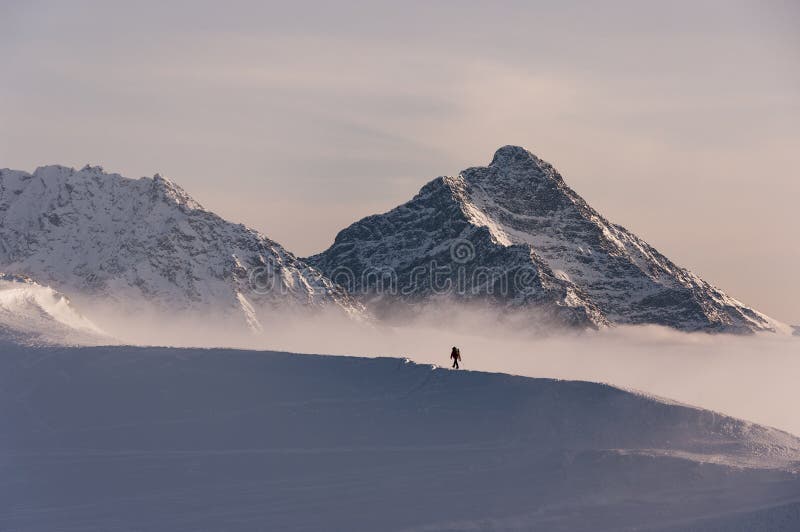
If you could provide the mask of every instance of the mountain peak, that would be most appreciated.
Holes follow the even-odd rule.
[[[448,267],[454,289],[444,291],[457,298],[493,302],[515,310],[538,309],[571,325],[636,324],[665,325],[688,331],[702,330],[742,333],[783,328],[780,324],[748,307],[673,262],[631,232],[605,219],[566,184],[554,167],[520,146],[507,145],[499,148],[488,166],[471,167],[454,177],[441,177],[429,183],[409,202],[382,215],[371,216],[340,232],[330,249],[307,260],[331,277],[343,266],[355,274],[349,290],[371,305],[372,299],[389,302],[379,283],[369,278],[370,272],[391,270],[405,300],[439,297],[431,282],[420,284],[416,272]],[[517,283],[530,272],[530,283]],[[497,275],[487,282],[486,272]]]
[[[511,183],[518,185],[534,184],[538,186],[544,184],[554,184],[564,182],[561,177],[550,164],[544,161],[528,150],[523,147],[514,145],[506,145],[499,148],[495,153],[490,164],[484,167],[475,167],[465,170],[461,173],[471,181],[482,183],[496,182]]]
[[[123,302],[129,308],[157,308],[182,311],[215,312],[222,320],[231,317],[255,330],[259,314],[271,318],[273,310],[332,307],[357,317],[361,308],[328,279],[268,238],[239,224],[228,222],[202,207],[176,183],[160,175],[132,179],[94,167],[74,168],[53,165],[38,168],[34,173],[0,169],[0,269],[26,275],[61,292],[81,296],[89,300]]]
[[[539,160],[535,155],[523,147],[515,145],[505,145],[497,149],[489,166],[505,166],[512,164],[538,162]]]
[[[197,210],[205,210],[203,206],[193,198],[179,185],[170,179],[164,177],[160,174],[156,172],[151,179],[153,189],[161,192],[167,201],[171,201],[177,205],[185,208]],[[141,178],[147,181],[148,178]]]
[[[92,165],[87,163],[81,170],[81,172],[85,172],[99,174],[105,174],[104,169],[102,166],[98,165]]]

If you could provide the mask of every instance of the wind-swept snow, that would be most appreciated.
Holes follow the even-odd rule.
[[[66,296],[48,287],[42,286],[23,276],[8,274],[0,274],[0,338],[12,338],[19,342],[35,344],[75,344],[90,345],[115,343],[107,334],[77,310]]]
[[[349,532],[474,530],[619,531],[799,530],[800,526],[800,440],[788,434],[711,412],[647,397],[600,384],[448,370],[398,359],[370,359],[242,351],[139,348],[22,348],[4,345],[0,365],[0,461],[5,475],[0,487],[0,529],[21,532],[64,530],[99,531],[119,530],[162,531],[344,530]]]

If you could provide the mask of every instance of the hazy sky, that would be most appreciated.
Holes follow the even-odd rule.
[[[687,266],[736,297],[780,319],[800,324],[800,214],[800,3],[795,1],[641,2],[314,2],[49,2],[0,0],[0,166],[29,170],[50,162],[78,166],[90,163],[133,177],[159,172],[174,179],[204,205],[227,218],[251,225],[303,256],[327,248],[338,230],[364,215],[384,211],[410,198],[428,179],[489,162],[495,149],[503,144],[521,144],[555,165],[574,189],[611,220],[626,226],[683,266]]]

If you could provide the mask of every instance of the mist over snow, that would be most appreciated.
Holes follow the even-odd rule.
[[[428,306],[412,320],[397,325],[348,319],[335,312],[319,312],[312,316],[275,313],[268,318],[261,333],[233,327],[230,323],[210,321],[200,316],[172,314],[116,314],[112,308],[94,309],[89,314],[98,325],[125,344],[216,347],[375,357],[403,357],[421,363],[449,366],[449,349],[456,344],[462,351],[464,369],[507,373],[526,376],[604,382],[687,403],[800,434],[800,416],[796,410],[800,400],[800,337],[768,333],[744,336],[680,332],[659,326],[629,326],[582,332],[564,330],[548,335],[528,332],[523,324],[501,319],[489,309]]]

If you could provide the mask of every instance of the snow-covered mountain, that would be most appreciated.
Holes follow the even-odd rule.
[[[4,349],[0,362],[0,459],[5,477],[0,487],[0,529],[19,532],[63,530],[176,532],[325,531],[372,532],[448,531],[649,532],[800,531],[800,440],[790,434],[716,413],[599,384],[442,369],[398,359],[371,359],[247,351],[117,347]]]
[[[204,209],[176,184],[162,177],[131,179],[88,166],[80,170],[58,166],[47,166],[30,173],[5,169],[0,171],[0,269],[23,274],[71,296],[106,302],[136,311],[153,307],[172,312],[218,313],[259,330],[261,313],[275,310],[281,312],[310,307],[340,309],[347,313],[358,314],[361,306],[319,272],[270,239],[242,225],[231,223]]]
[[[0,339],[23,344],[59,344],[82,345],[115,343],[115,341],[96,325],[77,310],[66,296],[48,287],[37,284],[29,278],[18,275],[0,273]]]
[[[505,309],[525,309],[567,325],[600,327],[606,324],[660,324],[687,331],[703,330],[743,333],[780,328],[781,324],[737,301],[684,268],[679,267],[633,233],[608,221],[574,192],[552,166],[519,146],[500,147],[489,166],[469,168],[456,176],[440,177],[425,185],[414,199],[384,214],[366,217],[340,232],[329,249],[306,260],[366,302],[379,309],[396,307],[398,302],[414,304],[441,296],[498,303]]]

